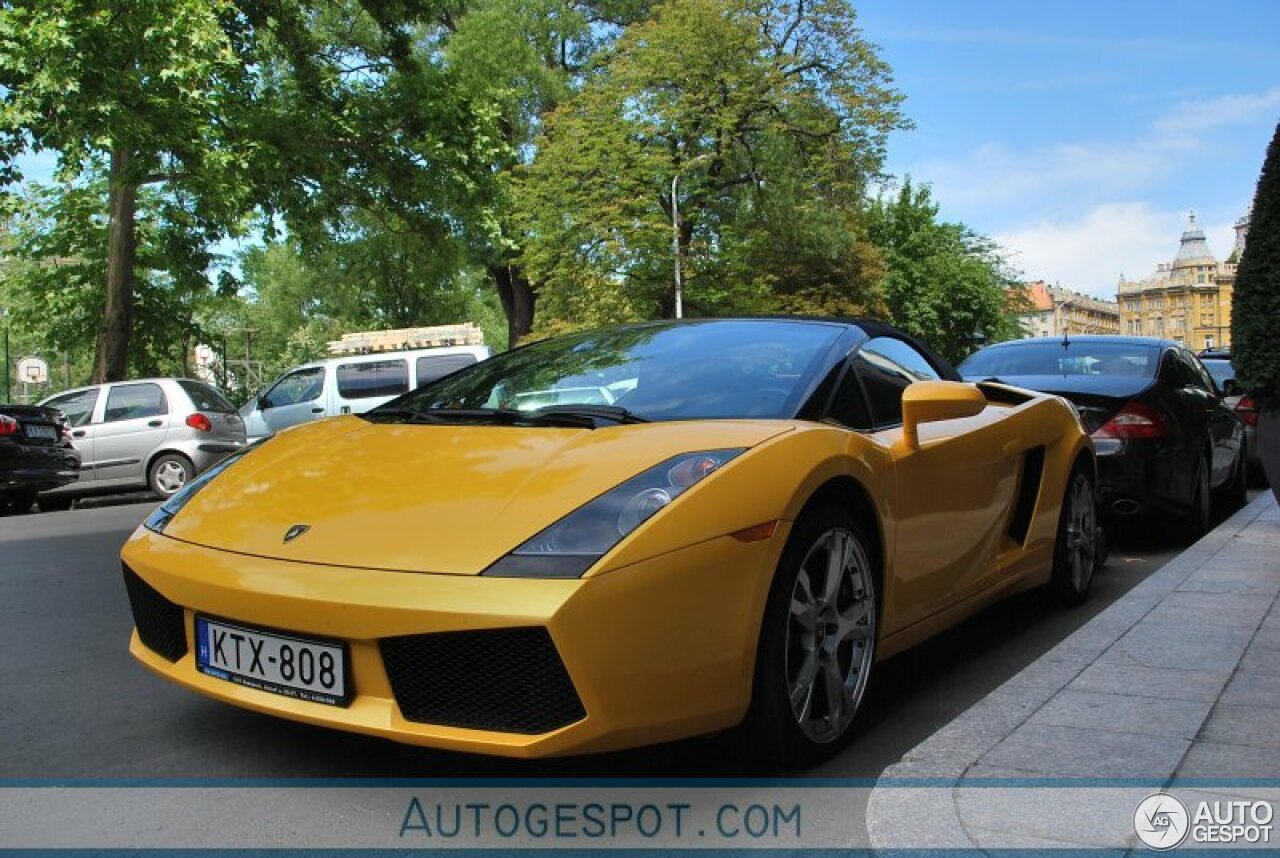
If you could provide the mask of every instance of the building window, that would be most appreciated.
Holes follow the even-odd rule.
[[[1210,349],[1214,348],[1214,338],[1211,334],[1204,337],[1204,349]]]

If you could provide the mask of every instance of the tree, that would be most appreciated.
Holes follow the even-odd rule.
[[[156,184],[183,191],[187,225],[192,235],[211,240],[235,225],[248,203],[242,177],[247,156],[239,138],[253,90],[252,69],[258,59],[246,20],[229,0],[168,0],[131,4],[73,0],[14,0],[0,9],[0,84],[4,89],[4,110],[0,115],[0,159],[5,165],[5,178],[15,178],[14,157],[28,149],[53,149],[59,154],[61,178],[72,180],[103,160],[109,163],[103,312],[94,373],[98,381],[124,378],[135,314],[135,270],[139,241],[136,229],[139,187]]]
[[[101,287],[108,268],[108,181],[104,165],[94,163],[78,180],[57,186],[32,185],[21,198],[11,198],[5,228],[9,238],[8,259],[3,276],[17,323],[43,352],[80,357],[98,337],[101,328],[105,295]],[[187,199],[156,186],[141,187],[134,201],[135,237],[132,304],[134,348],[130,349],[125,370],[146,376],[185,372],[188,353],[201,334],[197,318],[211,299],[208,271],[219,261],[191,226]]]
[[[524,266],[536,282],[546,330],[674,314],[674,261],[678,258],[687,280],[687,302],[694,313],[809,306],[857,311],[874,305],[878,256],[860,237],[857,223],[867,183],[881,166],[887,132],[904,124],[884,64],[854,26],[854,11],[841,0],[808,0],[777,4],[760,0],[673,0],[658,7],[651,19],[632,25],[603,57],[582,90],[549,114],[531,166],[515,173],[511,186]]]
[[[1233,356],[1241,387],[1270,404],[1280,402],[1280,124],[1278,124],[1265,156],[1252,205],[1247,243],[1238,266],[1233,296],[1232,325]]]
[[[868,232],[871,241],[883,253],[888,271],[882,283],[890,322],[928,342],[947,358],[956,363],[973,350],[975,333],[995,342],[1020,335],[1016,317],[1018,308],[1015,278],[992,241],[974,233],[961,224],[942,222],[928,186],[914,186],[908,178],[893,197],[876,199],[871,205]]]

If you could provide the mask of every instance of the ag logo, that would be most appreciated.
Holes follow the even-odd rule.
[[[287,543],[292,541],[310,530],[310,526],[305,524],[293,524],[286,532],[283,538],[283,542]]]
[[[1189,828],[1189,814],[1186,807],[1177,797],[1164,793],[1155,793],[1142,801],[1134,812],[1134,830],[1140,840],[1148,847],[1161,851],[1171,849],[1181,845],[1187,836]]]

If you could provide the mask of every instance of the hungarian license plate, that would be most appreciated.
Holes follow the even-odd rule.
[[[247,687],[308,701],[346,707],[351,700],[346,648],[344,644],[246,627],[218,620],[196,616],[196,666],[201,673]]]
[[[58,434],[56,428],[53,426],[42,424],[24,424],[24,431],[27,437],[31,438],[52,439],[56,439]]]

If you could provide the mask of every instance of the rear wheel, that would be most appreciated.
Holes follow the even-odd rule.
[[[1237,456],[1231,480],[1224,495],[1229,508],[1233,511],[1243,507],[1247,503],[1248,481],[1249,481],[1247,455],[1243,445]]]
[[[1055,544],[1050,589],[1055,601],[1065,606],[1078,605],[1086,601],[1095,569],[1100,565],[1099,544],[1100,529],[1097,524],[1096,505],[1093,481],[1084,468],[1076,468],[1071,475],[1063,502]]]
[[[17,515],[29,512],[34,500],[34,494],[24,491],[20,491],[5,495],[0,495],[0,515]]]
[[[195,476],[194,467],[190,461],[180,454],[168,453],[157,457],[149,468],[148,479],[151,490],[164,498],[169,498]]]
[[[65,511],[70,509],[75,499],[62,497],[52,497],[50,498],[37,498],[37,506],[41,512]]]
[[[788,542],[771,588],[759,644],[753,700],[744,728],[751,752],[771,763],[803,765],[831,756],[844,746],[852,735],[851,726],[866,690],[875,657],[878,611],[876,573],[864,527],[844,508],[832,504],[818,508],[799,522]]]
[[[1182,517],[1180,530],[1188,543],[1197,541],[1209,531],[1211,522],[1212,508],[1212,497],[1210,485],[1210,463],[1208,457],[1202,455],[1198,463],[1190,508]]]

